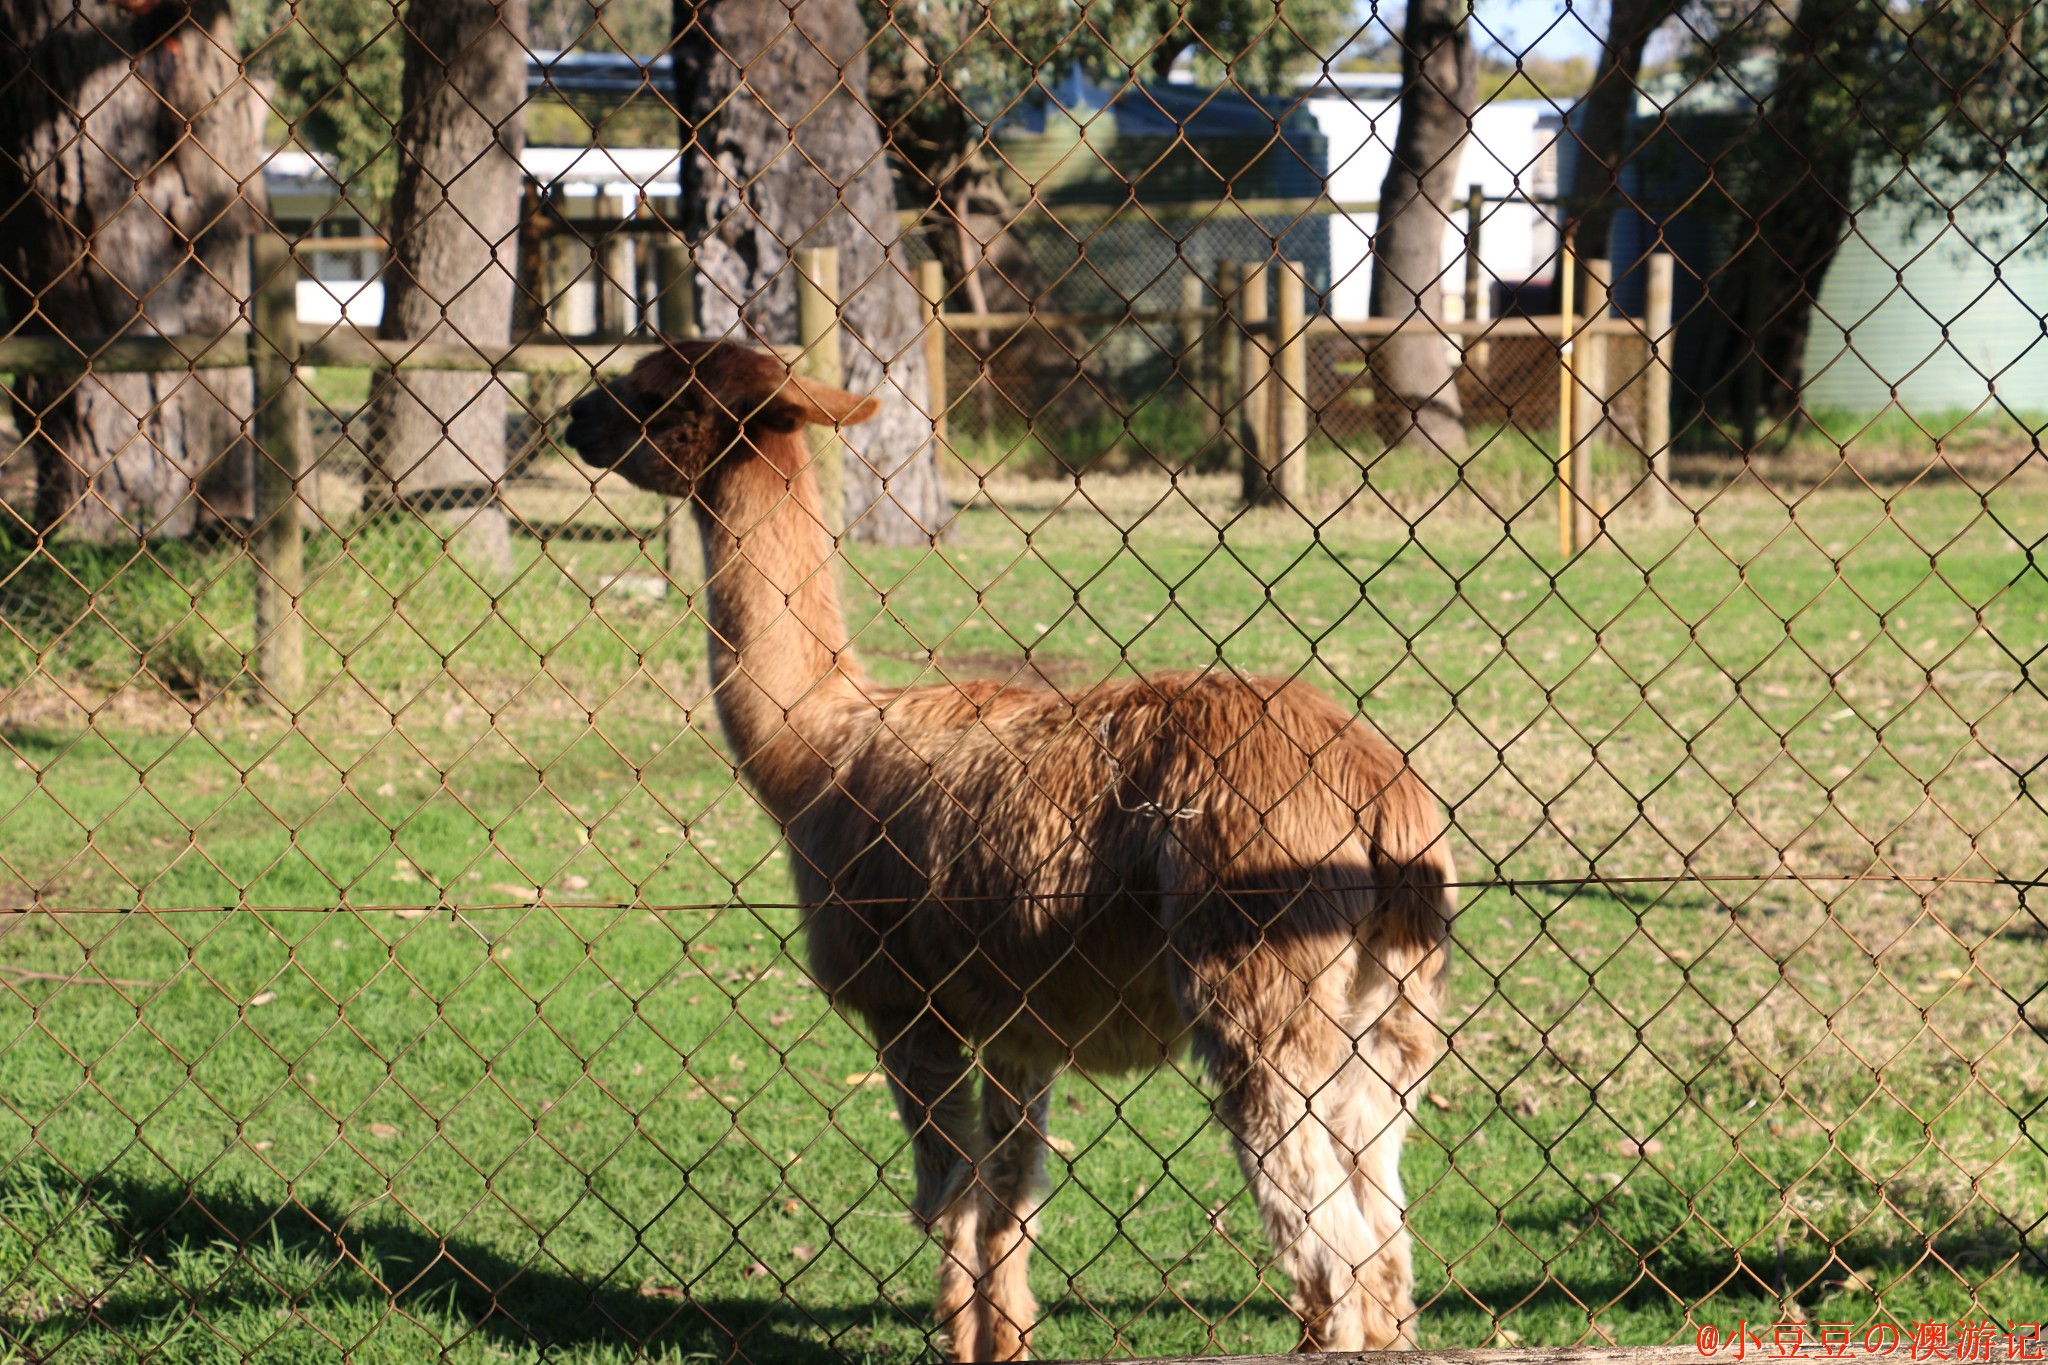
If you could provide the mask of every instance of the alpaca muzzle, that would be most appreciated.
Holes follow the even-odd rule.
[[[628,393],[622,393],[612,385],[601,383],[569,406],[570,420],[562,438],[588,464],[609,469],[622,463],[646,437],[648,420],[654,415],[655,404]]]

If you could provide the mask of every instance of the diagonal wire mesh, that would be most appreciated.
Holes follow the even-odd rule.
[[[1331,0],[1126,7],[417,0],[411,4],[0,0],[0,362],[13,404],[0,455],[0,1339],[21,1360],[1090,1358],[1376,1348],[1827,1341],[1926,1346],[1933,1322],[2024,1354],[2043,1294],[2041,662],[2048,640],[2038,389],[2044,273],[2035,8],[1837,0],[1359,9]]]

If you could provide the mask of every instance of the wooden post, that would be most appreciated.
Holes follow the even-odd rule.
[[[677,339],[693,338],[696,334],[697,319],[693,262],[688,248],[679,241],[662,244],[656,251],[656,304],[657,330],[660,335]]]
[[[1464,317],[1469,322],[1485,321],[1489,311],[1481,251],[1485,199],[1482,187],[1475,183],[1469,187],[1467,198],[1467,225],[1464,267]],[[1468,335],[1464,347],[1464,364],[1483,381],[1490,367],[1490,343]]]
[[[678,340],[691,339],[697,336],[694,265],[688,246],[679,241],[666,241],[655,249],[658,330],[663,336]],[[681,583],[699,562],[698,541],[688,508],[682,499],[664,499],[663,548],[663,569],[671,582]]]
[[[1254,261],[1245,264],[1238,311],[1244,341],[1241,354],[1239,419],[1244,460],[1241,468],[1243,497],[1247,503],[1260,504],[1272,500],[1270,401],[1269,384],[1273,338],[1265,328],[1269,320],[1266,261]]]
[[[933,423],[934,438],[941,454],[950,450],[948,382],[947,370],[948,338],[942,323],[946,286],[943,264],[936,259],[920,263],[917,275],[918,288],[927,310],[923,343],[927,366],[929,390],[929,409]]]
[[[655,238],[649,234],[640,234],[634,238],[634,309],[637,319],[635,335],[645,338],[657,336],[659,327],[659,268],[655,256]]]
[[[1560,310],[1559,391],[1557,426],[1557,477],[1559,492],[1559,538],[1561,557],[1568,561],[1574,552],[1574,529],[1572,475],[1572,459],[1576,387],[1574,373],[1574,291],[1576,264],[1569,233],[1561,235],[1559,251]]]
[[[1239,297],[1242,285],[1242,266],[1237,260],[1218,261],[1214,289],[1217,302],[1218,324],[1213,384],[1207,401],[1217,415],[1217,431],[1222,431],[1235,420],[1244,337],[1239,325]]]
[[[271,703],[290,711],[304,696],[303,619],[297,606],[303,589],[303,530],[297,483],[307,472],[310,438],[303,393],[295,372],[300,350],[296,310],[297,264],[283,238],[265,233],[253,239],[254,298],[250,347],[257,402],[253,425],[256,469],[251,546],[254,562],[254,630],[258,682]]]
[[[1207,391],[1203,320],[1194,316],[1185,316],[1179,326],[1180,353],[1178,367],[1186,399],[1196,409],[1205,433],[1214,430],[1214,411],[1206,400]],[[1181,280],[1179,310],[1186,315],[1200,314],[1205,306],[1206,285],[1200,274],[1191,269]]]
[[[1648,342],[1645,391],[1644,435],[1650,463],[1649,507],[1666,511],[1677,502],[1670,483],[1672,373],[1670,366],[1673,322],[1674,257],[1664,250],[1649,255],[1645,326]]]
[[[1609,310],[1611,266],[1607,259],[1582,260],[1582,295],[1578,306],[1584,322],[1576,360],[1577,381],[1574,422],[1577,444],[1573,452],[1573,482],[1576,495],[1574,540],[1579,549],[1589,548],[1599,533],[1594,501],[1594,451],[1607,442],[1608,428],[1606,416],[1608,338],[1594,328],[1605,321]]]
[[[1276,278],[1276,303],[1274,325],[1276,348],[1276,372],[1271,386],[1274,432],[1275,484],[1280,497],[1297,508],[1305,505],[1309,488],[1307,439],[1308,433],[1307,363],[1309,342],[1306,330],[1305,299],[1305,267],[1301,261],[1281,260]]]
[[[686,245],[677,241],[663,243],[655,249],[658,329],[661,335],[678,339],[687,339],[696,337],[695,280],[691,253]]]
[[[798,307],[798,342],[803,352],[797,368],[808,377],[836,387],[843,383],[838,306],[840,295],[839,251],[834,247],[799,248],[795,253]],[[811,428],[814,469],[820,489],[821,512],[826,525],[836,535],[841,528],[844,470],[839,436],[828,428]]]
[[[579,331],[572,300],[578,275],[578,258],[581,254],[581,244],[568,226],[566,198],[558,189],[553,197],[553,210],[548,217],[554,228],[545,238],[542,248],[544,267],[544,298],[549,328],[560,336],[575,335]]]
[[[598,292],[597,330],[600,335],[618,337],[630,334],[636,322],[633,292],[632,240],[620,227],[626,208],[616,196],[602,196],[597,199],[595,231],[601,234],[594,249],[595,281]]]

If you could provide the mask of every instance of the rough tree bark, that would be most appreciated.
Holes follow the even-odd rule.
[[[1397,137],[1381,190],[1374,240],[1370,313],[1377,317],[1417,317],[1418,324],[1376,346],[1371,359],[1375,385],[1393,410],[1390,441],[1458,451],[1466,439],[1452,358],[1439,331],[1420,319],[1441,320],[1444,234],[1451,223],[1461,153],[1476,102],[1476,59],[1469,35],[1470,0],[1410,0],[1403,35],[1403,78]]]
[[[1614,259],[1609,238],[1618,206],[1619,180],[1627,152],[1627,139],[1646,45],[1658,27],[1678,10],[1679,0],[1611,0],[1607,38],[1591,85],[1568,127],[1578,146],[1572,176],[1567,192],[1567,211],[1573,221],[1576,249],[1583,258]]]
[[[398,177],[390,219],[391,258],[386,273],[382,338],[501,345],[510,341],[522,196],[527,0],[412,0],[406,12]],[[508,396],[502,380],[483,374],[407,369],[381,375],[371,402],[372,460],[387,485],[378,492],[430,512],[442,522],[459,554],[478,567],[502,574],[511,566],[506,514],[497,494],[508,464]]]
[[[877,120],[866,105],[867,37],[853,0],[674,0],[676,99],[682,122],[683,229],[696,254],[698,323],[706,336],[734,335],[758,343],[787,343],[796,338],[796,294],[790,255],[800,246],[837,246],[841,252],[843,369],[849,389],[881,398],[879,417],[846,431],[845,520],[849,538],[876,543],[926,544],[942,527],[947,511],[926,404],[929,387],[919,334],[922,305],[898,246],[895,191]]]
[[[1796,405],[1803,380],[1804,351],[1816,298],[1846,230],[1860,156],[1871,140],[1861,90],[1850,88],[1842,73],[1864,70],[1860,55],[1874,47],[1891,18],[1885,7],[1866,0],[1804,0],[1787,38],[1777,80],[1743,137],[1716,159],[1716,180],[1728,193],[1735,252],[1709,288],[1710,302],[1702,342],[1701,395],[1711,411],[1735,418],[1750,435],[1760,414],[1784,415]]]
[[[22,332],[87,340],[118,335],[220,335],[236,328],[250,287],[249,237],[266,213],[254,100],[241,75],[228,0],[0,0],[0,253],[8,318]],[[11,394],[36,467],[35,524],[39,531],[109,541],[148,535],[178,536],[250,514],[252,453],[242,430],[254,395],[248,368],[145,374],[17,377]]]

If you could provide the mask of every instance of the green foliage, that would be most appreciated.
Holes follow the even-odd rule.
[[[280,126],[276,131],[326,159],[342,183],[354,212],[372,225],[382,225],[396,184],[395,126],[402,109],[403,0],[301,0],[246,7],[239,22],[239,36],[253,69],[269,82],[269,99]],[[528,45],[535,50],[658,52],[667,44],[672,15],[666,0],[533,0],[529,8]],[[577,145],[599,140],[609,145],[666,145],[675,139],[674,114],[657,98],[601,111],[580,110],[558,99],[538,97],[528,109],[529,141],[546,145]]]
[[[1353,27],[1350,0],[1291,0],[1283,14],[1260,0],[1195,0],[1188,4],[1160,3],[1102,7],[1079,6],[1068,0],[1000,0],[992,5],[943,0],[901,6],[863,0],[864,17],[879,39],[871,50],[873,66],[889,80],[907,76],[914,83],[930,67],[952,92],[987,92],[996,102],[976,112],[990,118],[1029,85],[1033,76],[1056,77],[1076,63],[1093,76],[1158,81],[1177,55],[1192,53],[1201,80],[1229,79],[1248,89],[1270,89],[1342,48]]]
[[[534,49],[609,51],[642,54],[658,53],[667,45],[673,21],[672,9],[667,0],[529,0],[529,42]]]
[[[401,108],[403,33],[394,3],[362,3],[358,0],[299,0],[295,3],[251,8],[243,13],[241,39],[253,67],[273,83],[272,106],[292,139],[327,161],[353,211],[371,225],[382,225],[396,182],[395,127]]]
[[[1292,73],[1312,67],[1342,49],[1353,28],[1351,0],[1291,0],[1282,13],[1263,0],[1195,0],[1188,2],[1083,7],[1068,0],[1003,0],[987,5],[961,0],[926,0],[910,5],[862,0],[864,19],[876,38],[871,47],[871,96],[896,139],[914,144],[892,148],[915,164],[948,171],[967,158],[982,128],[1010,109],[1035,78],[1055,79],[1074,65],[1109,83],[1162,81],[1177,55],[1192,53],[1198,81],[1231,82],[1252,91],[1279,87]]]
[[[1680,65],[1688,82],[1706,82],[1713,102],[1744,106],[1748,124],[1732,155],[1716,160],[1715,177],[1754,218],[1782,195],[1788,160],[1855,166],[1854,204],[1890,197],[1921,215],[1939,217],[1962,205],[1987,223],[2001,210],[2038,202],[2048,190],[2048,145],[2037,134],[2042,109],[2048,106],[2048,77],[2035,56],[2048,42],[2048,10],[2015,0],[1983,4],[1936,0],[1881,7],[1866,0],[1807,0],[1795,11],[1714,0],[1689,17],[1691,30],[1705,34]]]

